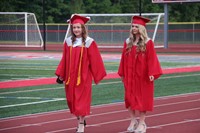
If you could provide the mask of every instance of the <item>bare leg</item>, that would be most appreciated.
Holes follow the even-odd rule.
[[[145,116],[146,118],[146,111],[142,111],[144,112],[139,112],[140,114],[139,124],[136,130],[136,132],[145,133],[146,131]]]
[[[78,123],[78,128],[77,132],[79,133],[80,132],[84,132],[85,124],[84,120],[85,122],[85,117],[83,116],[79,116]]]
[[[128,110],[131,118],[131,121],[129,127],[126,129],[130,132],[132,132],[136,129],[137,123],[135,114],[135,110],[132,110],[129,106]]]
[[[144,112],[140,112],[139,111],[140,115],[139,123],[145,123],[146,111],[142,111]]]

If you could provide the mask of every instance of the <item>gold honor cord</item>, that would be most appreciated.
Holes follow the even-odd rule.
[[[83,54],[84,46],[82,43],[81,52],[80,59],[78,71],[77,84],[76,83],[77,86],[80,85],[81,81],[81,70],[82,62]],[[70,46],[70,60],[69,73],[68,79],[66,83],[66,85],[68,85],[70,81],[70,74],[71,62],[72,50],[72,46]]]
[[[70,46],[70,56],[69,69],[68,79],[66,83],[66,85],[68,85],[70,81],[70,74],[71,62],[72,50],[72,46]]]
[[[77,85],[76,83],[77,86],[80,85],[81,81],[81,73],[82,59],[83,55],[84,45],[82,43],[81,53],[79,65],[78,75],[77,80]]]

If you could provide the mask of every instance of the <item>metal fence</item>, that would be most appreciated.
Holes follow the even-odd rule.
[[[130,25],[126,24],[122,25],[102,24],[104,25],[90,25],[88,26],[89,36],[93,38],[99,43],[103,45],[114,45],[123,44],[124,40],[128,37],[130,28]],[[200,44],[200,23],[171,23],[169,25],[168,40],[169,44]],[[54,25],[48,24],[46,27],[47,32],[46,33],[46,39],[47,45],[53,43],[55,43],[62,44],[66,33],[67,27],[67,25],[59,24],[52,24]],[[164,39],[163,32],[164,34],[163,28],[163,24],[159,25],[158,30],[156,34],[155,42],[160,43],[158,44],[163,44],[163,37]],[[152,37],[154,28],[149,25],[147,26],[149,36]],[[40,24],[40,29],[42,29],[42,27]]]
[[[95,40],[99,45],[100,46],[119,46],[123,45],[124,40],[129,36],[130,24],[121,24],[117,25],[107,24],[96,24],[92,24],[88,25],[89,36],[95,39]],[[200,24],[199,22],[195,22],[193,23],[170,23],[169,25],[168,40],[169,44],[199,44],[200,46]],[[53,44],[55,44],[62,45],[66,34],[68,24],[47,24],[46,27],[46,44],[47,46]],[[12,29],[6,28],[5,25],[0,25],[0,46],[1,44],[5,45],[16,44],[16,43],[24,40],[23,33],[24,31],[19,29],[19,25],[12,25]],[[163,24],[158,25],[158,30],[156,34],[155,43],[157,45],[163,45],[164,36],[163,33],[164,33],[163,29]],[[152,38],[154,30],[155,25],[147,25],[147,29],[150,37]],[[39,26],[42,34],[43,34],[43,27],[41,23]],[[7,44],[8,40],[10,42]]]

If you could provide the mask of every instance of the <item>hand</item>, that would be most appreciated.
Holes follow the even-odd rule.
[[[63,79],[61,77],[57,77],[56,82],[59,84],[63,84]]]
[[[150,81],[154,81],[154,76],[149,76]]]

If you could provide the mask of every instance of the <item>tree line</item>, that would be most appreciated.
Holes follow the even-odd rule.
[[[46,23],[65,23],[68,18],[70,18],[71,14],[78,13],[97,13],[95,14],[104,13],[139,13],[141,9],[141,13],[163,13],[164,11],[164,5],[162,4],[154,4],[149,0],[142,0],[140,5],[139,0],[1,0],[0,3],[0,12],[28,12],[35,13],[36,16],[39,23],[43,23],[43,8],[45,5],[45,12],[46,20],[45,18]],[[169,22],[199,22],[200,20],[200,3],[175,3],[173,4],[168,4],[169,14]],[[42,3],[45,2],[45,4]]]

